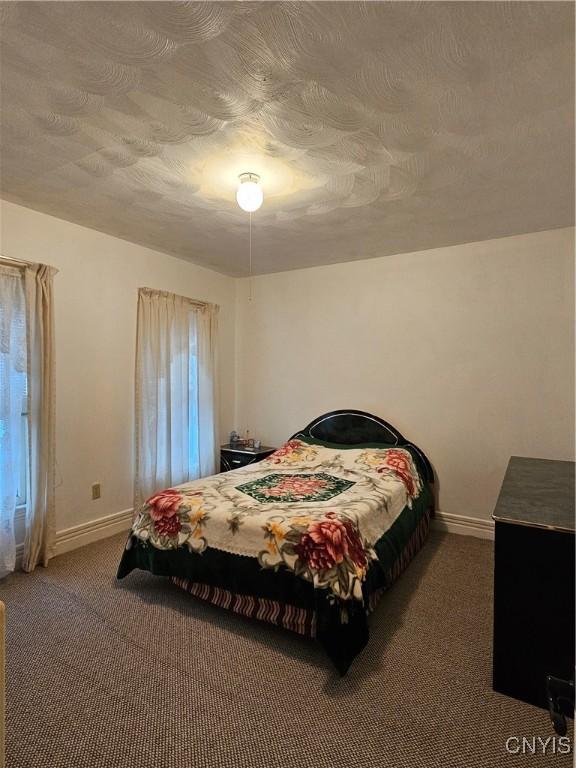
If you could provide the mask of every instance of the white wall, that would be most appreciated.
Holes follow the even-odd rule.
[[[238,310],[237,381],[237,426],[275,446],[321,413],[343,407],[362,409],[383,417],[427,452],[439,478],[439,507],[443,512],[481,518],[490,517],[510,454],[562,459],[574,458],[574,229],[563,229],[357,262],[263,276],[253,279],[253,300],[249,303],[247,281],[240,282]]]
[[[59,484],[57,490],[57,531],[132,507],[133,482],[133,441],[134,383],[137,289],[145,285],[220,304],[220,346],[221,429],[224,436],[234,420],[235,280],[140,246],[15,205],[2,201],[0,227],[1,251],[3,255],[51,264],[60,270],[55,280],[57,423],[56,447]],[[91,501],[91,484],[97,481],[102,483],[102,499]]]

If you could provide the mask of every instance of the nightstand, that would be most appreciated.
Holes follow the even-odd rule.
[[[221,445],[220,458],[220,471],[225,472],[258,462],[270,456],[276,449],[268,446],[262,446],[258,449],[243,447],[236,447],[229,444]]]

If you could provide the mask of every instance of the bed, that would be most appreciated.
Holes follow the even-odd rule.
[[[173,583],[194,596],[237,613],[274,624],[312,638],[316,638],[342,676],[369,640],[369,616],[381,597],[411,561],[426,539],[434,506],[432,466],[422,451],[381,418],[358,410],[338,410],[319,416],[263,461],[155,493],[136,513],[117,574],[120,580],[137,568],[171,579]]]

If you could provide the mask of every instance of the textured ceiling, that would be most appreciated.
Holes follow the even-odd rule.
[[[234,203],[238,173],[260,172],[265,193],[264,207],[254,216],[254,271],[267,272],[384,255],[569,225],[573,222],[574,4],[525,2],[368,2],[196,3],[150,2],[2,2],[2,90],[1,181],[3,198],[232,274],[246,274],[249,218]]]

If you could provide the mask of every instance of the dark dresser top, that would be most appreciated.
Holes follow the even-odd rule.
[[[273,447],[267,446],[262,446],[257,449],[251,447],[245,446],[237,446],[231,443],[227,444],[221,445],[221,450],[225,450],[232,451],[236,453],[243,453],[257,456],[263,453],[268,453],[277,450]]]
[[[509,462],[492,519],[498,522],[504,522],[569,531],[575,531],[574,515],[575,511],[575,463],[570,461],[562,461],[512,456]]]

